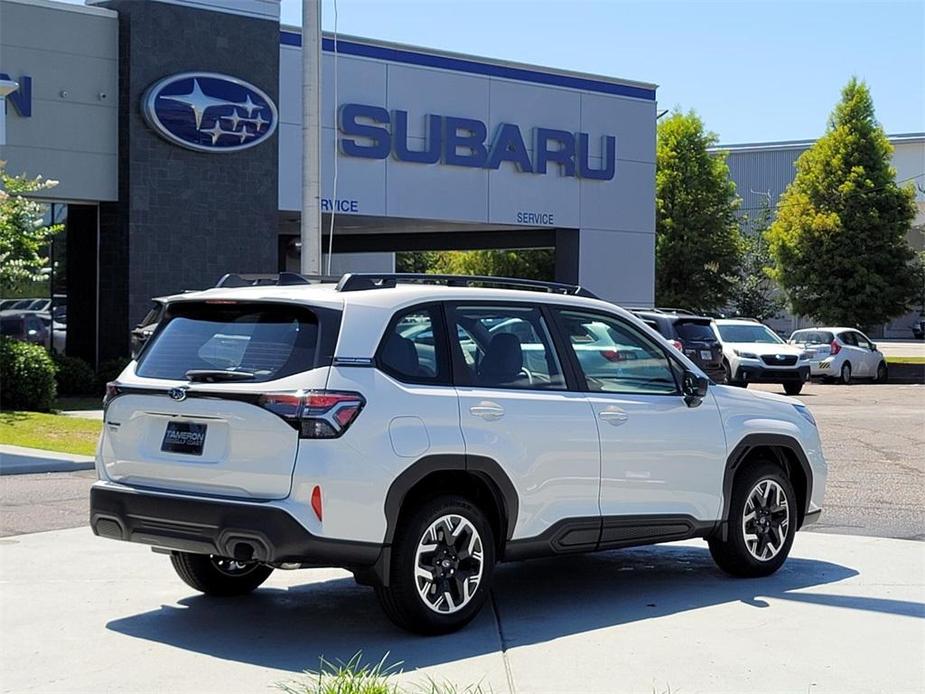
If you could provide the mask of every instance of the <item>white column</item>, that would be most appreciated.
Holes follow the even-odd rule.
[[[19,85],[15,80],[0,80],[0,145],[6,145],[6,96],[18,89]]]
[[[320,274],[322,255],[321,241],[320,170],[320,142],[321,128],[320,111],[321,89],[321,0],[303,0],[302,29],[303,103],[302,198],[301,235],[301,271],[305,274]]]

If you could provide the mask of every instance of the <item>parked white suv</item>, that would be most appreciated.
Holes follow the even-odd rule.
[[[496,562],[642,545],[695,537],[705,538],[719,567],[736,576],[768,576],[784,563],[797,530],[820,517],[827,470],[813,416],[803,404],[782,396],[711,385],[695,365],[636,317],[573,286],[511,280],[395,275],[345,275],[339,283],[278,286],[224,287],[168,297],[160,325],[141,353],[109,387],[91,502],[91,526],[102,537],[145,543],[168,555],[180,577],[195,589],[215,596],[252,592],[276,568],[347,567],[361,584],[374,586],[387,615],[402,627],[426,633],[450,632],[472,619],[487,598]],[[599,342],[604,359],[592,359],[581,352]]]
[[[750,319],[718,319],[714,321],[717,336],[722,344],[727,384],[745,388],[750,383],[780,383],[788,395],[800,394],[804,383],[810,379],[809,355],[802,349],[789,345],[768,327],[758,321]]]
[[[855,378],[868,378],[878,382],[887,382],[888,370],[885,357],[868,337],[856,329],[841,327],[822,327],[795,331],[788,342],[808,353],[811,375],[826,380],[835,379],[844,384],[848,384]]]

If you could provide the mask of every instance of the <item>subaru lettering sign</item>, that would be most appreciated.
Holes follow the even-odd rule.
[[[202,152],[235,152],[252,147],[268,139],[276,129],[278,122],[277,109],[271,98],[260,89],[242,80],[222,74],[203,72],[188,72],[163,78],[151,86],[145,93],[142,100],[143,114],[149,125],[163,137],[174,144]]]
[[[532,158],[519,127],[512,123],[500,123],[489,142],[487,124],[475,119],[431,114],[426,117],[426,143],[416,150],[410,147],[408,132],[408,112],[401,110],[389,111],[380,107],[358,104],[343,104],[339,111],[340,149],[344,155],[374,159],[385,159],[391,154],[396,160],[426,164],[442,164],[498,170],[503,162],[510,162],[522,173],[546,174],[552,164],[563,176],[606,181],[614,178],[616,165],[616,138],[607,134],[601,138],[601,164],[593,167],[589,134],[542,127],[534,128],[532,135]]]

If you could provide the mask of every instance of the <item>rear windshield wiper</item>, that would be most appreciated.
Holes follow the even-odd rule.
[[[225,370],[217,369],[213,370],[209,369],[193,369],[186,371],[185,375],[188,380],[195,382],[202,382],[211,383],[229,381],[238,381],[251,380],[256,377],[256,373],[245,371]]]

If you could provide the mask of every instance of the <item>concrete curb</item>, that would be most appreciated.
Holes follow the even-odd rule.
[[[0,475],[27,474],[55,472],[68,472],[82,470],[93,469],[95,464],[93,457],[8,445],[0,445]]]

